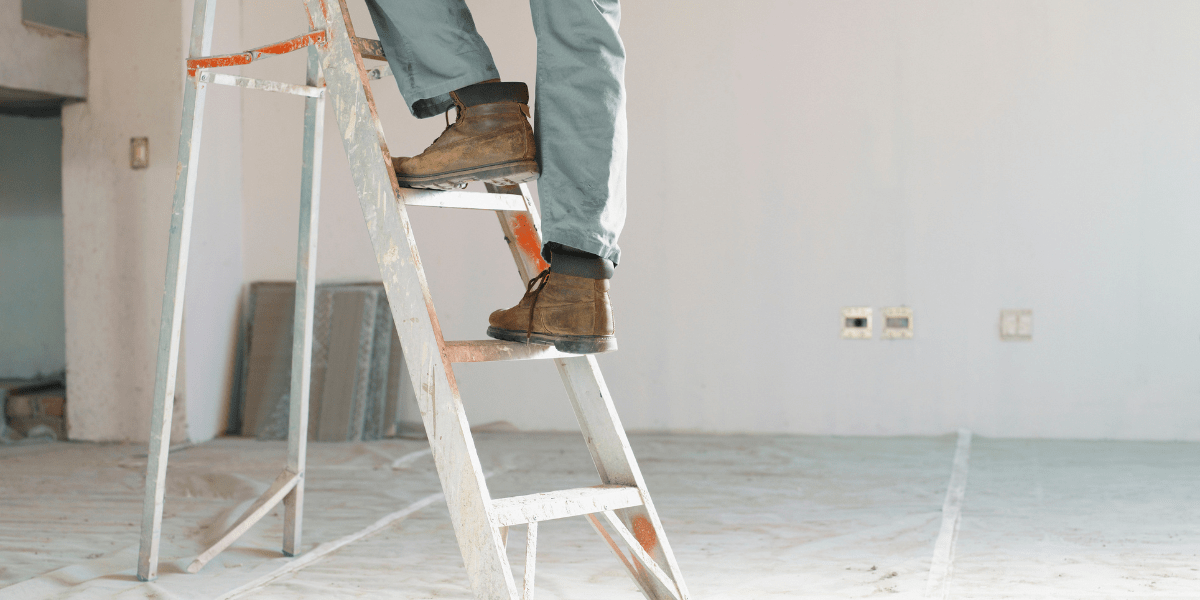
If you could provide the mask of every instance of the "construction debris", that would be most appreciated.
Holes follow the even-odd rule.
[[[423,435],[392,319],[391,311],[381,283],[321,285],[316,289],[310,393],[309,439],[315,441],[359,441],[419,432]],[[290,393],[295,285],[289,282],[257,282],[250,289],[239,371],[240,390],[235,390],[230,432],[265,440],[286,439]]]
[[[0,443],[20,442],[24,443],[57,441],[67,439],[65,378],[62,374],[46,378],[0,381],[0,406],[3,406],[5,419],[0,431]]]

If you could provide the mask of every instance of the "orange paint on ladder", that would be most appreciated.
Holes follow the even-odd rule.
[[[326,35],[324,31],[318,31],[312,33],[288,40],[259,48],[255,50],[251,51],[257,55],[279,55],[289,53],[311,45],[317,44],[323,41]]]
[[[188,77],[195,77],[199,70],[204,69],[247,65],[259,58],[274,56],[290,53],[308,46],[324,42],[326,38],[326,31],[317,31],[280,42],[253,49],[242,53],[208,57],[186,60]]]
[[[521,213],[510,217],[511,228],[515,238],[515,242],[523,255],[531,260],[536,272],[540,272],[548,268],[549,264],[545,262],[541,255],[541,245],[539,237],[527,213]]]
[[[197,59],[191,59],[187,61],[187,72],[189,77],[195,77],[198,70],[213,68],[245,65],[251,63],[253,59],[250,53],[245,53],[233,55],[220,56]]]
[[[652,553],[658,544],[657,535],[649,519],[642,515],[635,515],[632,520],[632,527],[634,536],[642,546],[648,553]]]

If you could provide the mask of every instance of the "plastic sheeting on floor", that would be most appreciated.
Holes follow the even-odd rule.
[[[422,442],[400,441],[311,445],[304,543],[307,550],[362,530],[382,517],[423,501],[428,505],[296,571],[265,581],[296,560],[278,554],[283,519],[279,509],[195,576],[183,569],[277,474],[286,449],[282,443],[224,439],[172,454],[160,580],[143,584],[134,578],[145,457],[143,447],[72,444],[0,449],[0,587],[0,598],[220,598],[234,592],[240,598],[471,598],[444,502],[429,500],[440,488]],[[955,438],[840,438],[789,436],[634,435],[631,440],[692,594],[695,599],[923,597],[955,450]],[[974,438],[961,525],[948,588],[952,598],[1046,597],[1091,598],[1118,596],[1195,597],[1200,589],[1200,527],[1187,510],[1200,490],[1200,444],[991,440]],[[494,498],[597,483],[594,469],[579,434],[480,434],[476,441]],[[582,518],[543,522],[539,528],[537,599],[641,598],[623,569]],[[509,535],[514,574],[520,578],[524,553],[523,527]],[[393,469],[401,456],[413,457]]]

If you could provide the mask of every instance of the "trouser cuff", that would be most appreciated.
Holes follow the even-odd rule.
[[[615,273],[615,265],[611,261],[587,252],[552,242],[546,245],[543,251],[543,256],[549,260],[551,265],[550,272],[592,279],[611,279]]]
[[[448,92],[431,98],[423,99],[418,100],[412,104],[411,111],[415,117],[422,119],[443,114],[447,112],[454,104],[453,99]]]

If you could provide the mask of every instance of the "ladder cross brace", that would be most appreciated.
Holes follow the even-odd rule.
[[[303,476],[286,470],[278,477],[265,494],[261,496],[233,526],[222,536],[220,540],[198,556],[187,568],[188,573],[196,573],[206,564],[235,541],[255,524],[264,517],[277,505],[300,483]]]
[[[325,41],[326,37],[326,31],[316,31],[302,35],[280,42],[263,46],[240,53],[194,58],[190,59],[186,62],[189,77],[195,76],[198,71],[204,69],[246,65],[257,60],[289,53]]]

